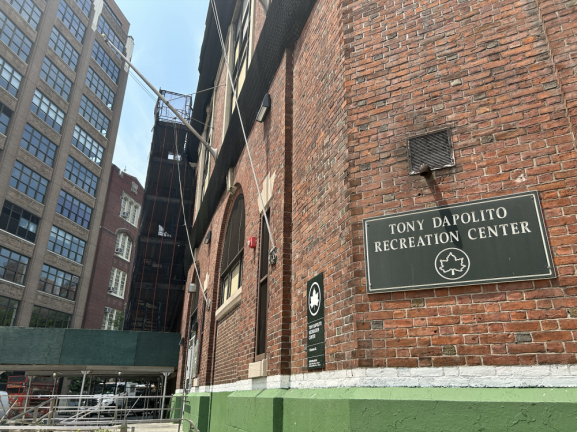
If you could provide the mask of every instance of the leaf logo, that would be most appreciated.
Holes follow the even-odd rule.
[[[471,263],[469,257],[463,250],[456,248],[447,248],[440,252],[435,259],[435,269],[442,278],[449,280],[456,280],[462,278],[469,271]]]

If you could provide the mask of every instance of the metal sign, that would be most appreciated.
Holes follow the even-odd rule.
[[[537,191],[508,196],[366,219],[363,220],[367,292],[380,292],[527,280],[554,278],[555,273]]]
[[[323,274],[321,273],[307,282],[307,361],[308,369],[324,368],[325,364],[325,342],[324,319],[324,291]]]

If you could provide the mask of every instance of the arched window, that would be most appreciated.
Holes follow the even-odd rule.
[[[130,261],[132,245],[132,242],[128,235],[124,233],[119,233],[117,237],[115,249],[115,255],[119,256],[128,261]]]
[[[231,297],[236,291],[242,287],[242,267],[244,244],[245,218],[244,203],[244,198],[241,194],[236,200],[234,204],[228,224],[222,256],[221,269],[221,286],[220,305]]]

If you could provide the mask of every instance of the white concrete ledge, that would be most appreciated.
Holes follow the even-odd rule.
[[[494,388],[577,387],[577,365],[537,365],[535,366],[473,366],[430,368],[360,368],[352,370],[328,371],[288,375],[279,375],[239,381],[228,384],[193,387],[191,392],[219,392],[242,391],[260,389],[303,389],[357,387],[438,387],[455,388],[459,387]]]
[[[230,298],[229,298],[216,310],[215,317],[217,322],[224,318],[227,315],[241,302],[242,296],[241,297],[242,291],[242,287],[241,287],[233,293]]]

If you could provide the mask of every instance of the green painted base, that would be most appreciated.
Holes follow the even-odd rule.
[[[463,432],[468,431],[483,432],[513,431],[526,432],[577,432],[577,388],[519,389],[429,388],[341,388],[337,389],[282,390],[265,390],[213,393],[194,393],[187,396],[183,415],[195,423],[201,432],[371,432]],[[174,397],[172,418],[177,418],[181,399]],[[183,431],[190,431],[187,424]]]

